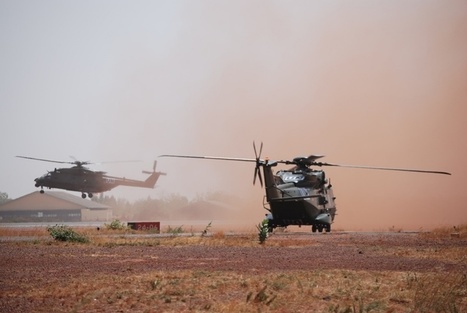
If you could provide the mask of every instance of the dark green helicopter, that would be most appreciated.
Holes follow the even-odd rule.
[[[143,173],[151,175],[146,180],[142,181],[117,177],[106,175],[106,172],[90,170],[83,165],[93,164],[89,162],[75,161],[71,162],[50,160],[23,156],[16,156],[20,158],[63,164],[73,164],[74,166],[70,168],[56,168],[40,177],[35,179],[35,186],[41,188],[40,193],[44,193],[43,187],[60,189],[81,192],[83,200],[87,196],[92,199],[94,193],[101,193],[112,189],[118,186],[127,186],[147,188],[153,188],[160,175],[167,175],[164,173],[155,171],[157,162],[154,160],[153,171],[143,171]]]
[[[255,184],[257,176],[262,187],[263,179],[259,168],[263,169],[265,188],[265,198],[267,203],[263,203],[264,208],[269,212],[266,216],[268,220],[268,228],[271,233],[275,227],[286,227],[290,225],[311,225],[312,232],[323,231],[330,232],[336,213],[335,198],[330,181],[326,178],[324,170],[314,169],[310,167],[321,167],[325,166],[380,170],[438,174],[451,175],[447,172],[425,170],[345,165],[317,162],[316,160],[322,158],[322,155],[311,155],[307,157],[297,157],[291,160],[272,161],[268,159],[261,159],[262,143],[258,155],[254,141],[253,144],[255,159],[241,158],[183,155],[163,155],[159,157],[170,157],[251,162],[255,163],[253,184]],[[294,165],[290,169],[277,171],[274,175],[272,168],[279,164]]]

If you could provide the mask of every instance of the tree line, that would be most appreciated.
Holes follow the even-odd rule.
[[[196,213],[195,211],[199,211],[201,215],[206,214],[206,203],[221,203],[228,206],[235,206],[240,202],[240,198],[221,192],[210,192],[212,193],[200,194],[190,200],[185,196],[178,194],[171,194],[158,198],[152,198],[150,197],[132,202],[122,198],[117,198],[103,194],[92,198],[92,201],[109,206],[113,209],[113,216],[122,220],[139,219],[145,219],[157,217],[160,220],[168,220],[176,218],[183,218],[183,216],[189,209],[191,214]],[[219,209],[219,217],[223,215],[222,209]]]

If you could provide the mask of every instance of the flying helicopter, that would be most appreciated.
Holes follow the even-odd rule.
[[[258,178],[262,188],[263,180],[261,172],[262,167],[264,177],[265,189],[265,195],[262,206],[267,210],[268,229],[270,233],[277,227],[286,227],[292,225],[311,225],[312,232],[330,232],[337,210],[332,185],[322,169],[315,169],[311,167],[341,167],[363,169],[407,172],[452,175],[448,172],[427,170],[347,165],[320,162],[316,161],[324,155],[310,155],[306,157],[296,157],[291,160],[272,161],[267,158],[261,159],[263,144],[262,142],[258,154],[254,141],[253,146],[256,158],[242,158],[186,155],[163,155],[159,157],[168,157],[202,159],[229,161],[250,162],[255,163],[253,186]],[[289,169],[277,171],[274,175],[272,168],[280,164],[291,165]]]
[[[19,158],[62,164],[71,164],[75,166],[68,168],[57,168],[35,179],[35,186],[41,188],[40,193],[44,193],[43,187],[61,189],[80,192],[83,199],[87,197],[92,198],[94,193],[101,193],[112,189],[118,186],[127,186],[147,188],[154,188],[159,176],[167,174],[162,172],[156,172],[157,161],[154,162],[152,171],[143,171],[144,174],[150,175],[146,180],[142,181],[117,177],[106,175],[106,172],[89,170],[85,165],[94,164],[88,161],[75,161],[71,162],[63,161],[59,161],[23,156],[16,156]]]

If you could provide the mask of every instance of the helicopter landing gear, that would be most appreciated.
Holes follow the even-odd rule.
[[[81,196],[84,200],[87,196],[90,198],[94,197],[93,196],[93,194],[92,193],[88,193],[86,196],[86,193],[83,192]]]
[[[321,231],[322,233],[324,228],[325,232],[330,232],[331,230],[331,225],[329,224],[319,224],[315,225],[316,224],[312,225],[312,232],[315,233],[317,231],[321,233]]]
[[[312,232],[315,233],[317,231],[321,233],[323,230],[323,226],[322,224],[318,224],[316,225],[312,225]]]

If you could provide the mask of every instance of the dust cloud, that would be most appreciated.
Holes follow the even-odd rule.
[[[462,180],[467,175],[462,162],[467,155],[466,144],[462,137],[465,132],[466,100],[467,45],[464,39],[467,26],[465,5],[458,4],[463,10],[429,1],[421,7],[398,2],[380,2],[357,6],[344,2],[334,4],[304,5],[303,10],[271,6],[264,10],[259,5],[189,6],[182,18],[191,27],[180,30],[171,56],[165,62],[173,71],[164,81],[180,94],[173,94],[176,109],[171,114],[163,107],[153,125],[146,120],[145,136],[138,143],[162,154],[168,153],[241,157],[254,157],[252,142],[264,142],[263,156],[273,159],[290,159],[296,156],[320,153],[327,155],[324,161],[332,163],[441,170],[453,172],[453,177],[422,174],[388,172],[335,168],[327,168],[327,176],[331,178],[337,198],[338,213],[334,228],[363,230],[422,229],[467,222]],[[159,159],[159,164],[169,174],[157,183],[164,193],[174,192],[188,195],[216,191],[237,195],[243,200],[237,218],[248,223],[256,223],[266,211],[262,210],[262,189],[258,186],[252,186],[253,168],[251,164],[201,160]],[[161,65],[151,60],[148,66],[153,68],[137,74],[143,90],[152,95],[149,86],[156,78],[159,83],[162,78],[152,74]],[[139,95],[136,102],[149,104],[143,95]],[[172,139],[168,145],[162,133]]]
[[[185,137],[171,153],[243,157],[253,157],[252,140],[264,142],[263,155],[275,159],[290,159],[296,156],[323,153],[327,162],[344,164],[444,170],[454,173],[452,177],[432,175],[333,168],[326,169],[335,189],[338,211],[334,228],[359,230],[422,229],[467,222],[464,206],[466,198],[461,190],[466,171],[462,164],[467,151],[461,134],[465,133],[466,100],[467,46],[463,38],[466,27],[466,10],[461,12],[431,3],[420,12],[416,6],[401,10],[399,5],[387,3],[379,7],[375,4],[362,8],[347,5],[323,8],[325,15],[313,20],[294,12],[245,10],[234,28],[228,17],[224,20],[206,8],[194,8],[186,18],[192,20],[194,26],[181,42],[202,40],[194,54],[210,53],[213,57],[190,100],[192,110],[185,125],[180,128]],[[195,185],[198,190],[223,190],[249,199],[248,207],[263,212],[261,205],[262,193],[260,186],[252,187],[253,171],[252,165],[199,160],[162,160],[166,170],[176,177],[182,192]],[[239,210],[239,216],[251,222],[253,210]],[[208,17],[202,24],[194,22],[204,14]],[[286,20],[287,13],[299,18]]]
[[[184,154],[241,157],[254,157],[252,142],[264,143],[262,156],[273,159],[290,159],[298,155],[325,154],[323,161],[332,163],[452,171],[453,176],[447,176],[334,168],[326,168],[327,176],[333,182],[338,212],[333,228],[351,230],[424,229],[467,222],[466,197],[463,187],[467,174],[464,164],[467,153],[466,132],[467,100],[467,5],[460,1],[447,4],[436,1],[406,3],[397,1],[362,2],[357,4],[345,1],[331,2],[303,2],[298,6],[244,2],[220,3],[186,3],[178,18],[181,22],[164,53],[145,50],[140,46],[122,56],[121,64],[132,64],[119,70],[115,83],[115,94],[108,103],[112,118],[102,125],[113,132],[111,137],[105,137],[106,149],[102,156],[142,157],[146,161],[161,154]],[[220,191],[239,197],[237,219],[255,226],[265,212],[262,207],[263,190],[257,185],[253,187],[253,165],[234,162],[158,158],[158,167],[169,174],[160,178],[152,197],[162,197],[175,193],[194,198],[198,194]],[[121,189],[115,192],[127,195],[132,191]],[[148,195],[147,191],[136,191],[141,195]],[[131,55],[137,48],[139,57]]]

